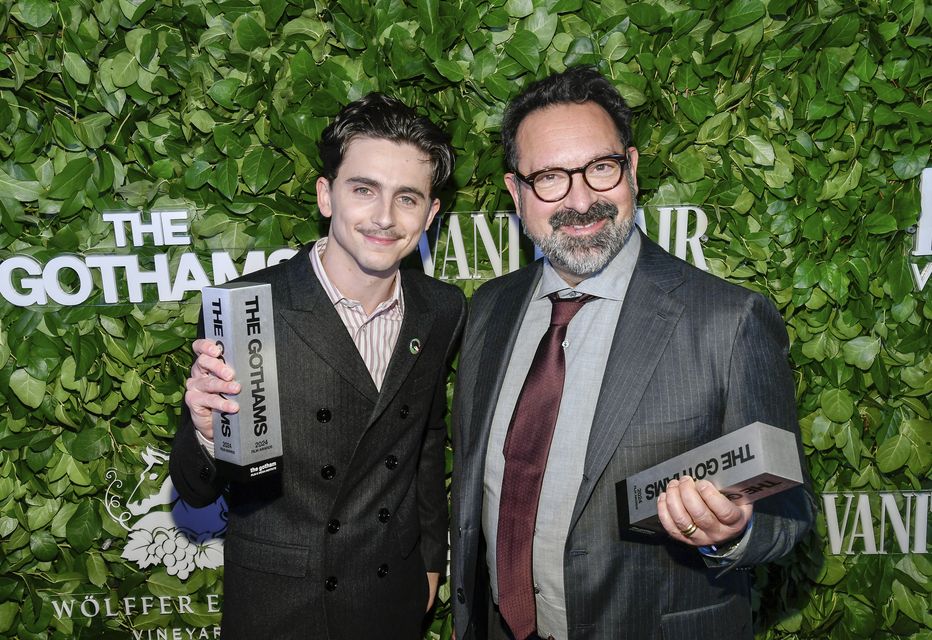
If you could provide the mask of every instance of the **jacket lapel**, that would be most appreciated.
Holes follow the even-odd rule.
[[[427,301],[414,278],[402,278],[402,289],[405,305],[405,312],[398,338],[378,396],[378,400],[369,422],[370,426],[381,414],[394,398],[406,382],[412,368],[429,340],[434,316]]]
[[[683,312],[684,303],[672,293],[682,282],[683,278],[679,263],[659,253],[664,250],[642,236],[642,248],[625,299],[614,336],[590,433],[583,478],[574,508],[570,529],[574,527],[591,496],[595,486],[615,452],[627,429],[675,326]]]
[[[349,334],[314,272],[308,255],[313,245],[308,245],[286,265],[286,276],[289,288],[290,307],[276,310],[307,347],[312,350],[350,385],[374,403],[379,395],[367,368]]]
[[[469,422],[480,426],[471,432],[467,451],[479,453],[480,460],[484,460],[492,420],[508,365],[523,318],[542,273],[542,262],[538,261],[530,268],[516,272],[514,277],[498,293],[498,300],[486,305],[486,312],[495,316],[477,319],[484,333],[481,354],[475,376],[472,405],[476,414]]]

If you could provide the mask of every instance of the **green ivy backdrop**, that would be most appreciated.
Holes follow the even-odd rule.
[[[42,263],[61,253],[87,254],[116,246],[101,212],[184,207],[193,212],[194,249],[205,254],[220,247],[240,258],[249,249],[307,243],[324,232],[312,189],[318,163],[313,142],[340,105],[376,89],[397,95],[448,127],[458,152],[455,186],[445,203],[450,211],[493,211],[511,207],[502,186],[498,133],[503,103],[526,82],[574,63],[593,63],[614,80],[636,113],[643,204],[698,204],[710,217],[706,255],[712,272],[769,295],[783,311],[790,332],[803,436],[816,490],[930,490],[932,362],[929,293],[914,291],[908,257],[919,212],[919,174],[929,163],[932,120],[930,97],[932,10],[921,0],[714,0],[630,2],[622,0],[168,0],[4,0],[0,10],[0,259],[27,254]],[[219,619],[207,596],[218,591],[219,571],[198,569],[184,579],[160,566],[142,571],[121,556],[127,533],[108,513],[108,470],[127,478],[137,473],[146,446],[168,451],[178,416],[198,306],[195,301],[157,304],[150,294],[142,304],[0,308],[0,636],[13,638],[142,637],[147,628],[210,626]],[[927,554],[831,556],[824,519],[792,559],[756,571],[759,638],[930,638],[932,567]],[[56,615],[55,597],[110,593],[119,598],[191,596],[193,606],[69,616]],[[449,606],[439,606],[431,637],[450,637]]]

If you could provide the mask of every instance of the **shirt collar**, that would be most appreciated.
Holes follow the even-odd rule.
[[[556,292],[576,292],[606,299],[619,300],[623,299],[635,267],[641,246],[640,232],[634,228],[620,251],[602,270],[580,282],[576,287],[571,287],[560,277],[547,258],[544,259],[543,272],[535,298],[541,298]]]
[[[335,306],[344,302],[348,306],[361,305],[358,301],[344,296],[328,276],[322,262],[322,256],[327,247],[328,237],[324,236],[317,241],[309,253],[313,269],[330,301]],[[399,270],[395,276],[391,294],[388,298],[380,303],[373,314],[389,309],[397,305],[398,312],[404,314],[404,300],[401,288],[401,274]]]

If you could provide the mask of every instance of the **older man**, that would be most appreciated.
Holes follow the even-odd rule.
[[[631,136],[630,111],[616,89],[593,68],[574,68],[531,85],[508,105],[503,122],[508,187],[527,235],[540,247],[546,259],[481,286],[473,299],[460,362],[454,408],[454,514],[452,571],[457,638],[553,638],[557,640],[751,639],[750,574],[738,570],[786,555],[811,526],[814,510],[808,488],[800,487],[747,506],[735,506],[706,481],[672,480],[657,506],[666,534],[654,537],[619,530],[615,485],[629,475],[757,420],[797,433],[793,385],[787,360],[787,336],[779,314],[765,298],[705,273],[667,254],[635,228],[638,153]]]

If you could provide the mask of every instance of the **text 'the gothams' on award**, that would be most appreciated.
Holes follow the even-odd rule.
[[[800,460],[795,435],[791,432],[759,422],[755,422],[666,461],[637,473],[616,484],[619,526],[623,536],[626,529],[647,533],[663,532],[663,528],[658,519],[656,501],[670,480],[688,476],[696,480],[706,479],[736,504],[746,504],[801,484],[803,480]]]
[[[213,427],[216,461],[233,480],[244,481],[279,472],[282,464],[282,444],[271,286],[267,284],[237,282],[203,288],[202,303],[206,338],[215,340],[222,350],[221,358],[234,369],[236,378],[241,386],[240,394],[227,396],[239,403],[239,413],[213,412]]]

